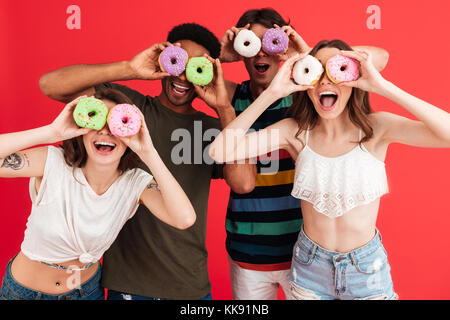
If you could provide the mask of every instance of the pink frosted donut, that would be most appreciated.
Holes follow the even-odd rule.
[[[109,128],[112,134],[121,137],[131,136],[136,134],[140,130],[141,124],[141,116],[137,108],[129,104],[118,104],[110,110],[107,120]]]
[[[262,40],[262,45],[265,52],[271,54],[275,54],[282,53],[286,51],[288,47],[289,40],[285,32],[281,29],[274,28],[270,28],[264,33]]]
[[[335,83],[345,82],[352,81],[358,79],[360,72],[359,65],[358,61],[352,58],[338,54],[338,55],[334,56],[327,61],[326,66],[326,71],[329,78]]]
[[[187,65],[188,56],[187,52],[183,48],[176,46],[167,46],[160,55],[158,60],[161,68],[163,72],[166,72],[174,76],[178,76],[185,71],[186,63]]]

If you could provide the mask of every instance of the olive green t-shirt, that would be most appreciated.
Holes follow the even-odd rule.
[[[96,87],[96,91],[105,88],[117,89],[126,94],[143,113],[154,145],[163,161],[185,192],[193,205],[197,216],[195,224],[186,230],[180,230],[170,226],[154,216],[144,205],[140,205],[134,217],[127,222],[112,245],[103,256],[102,285],[109,289],[126,293],[156,298],[181,299],[200,299],[211,291],[207,267],[206,228],[208,201],[211,179],[222,178],[222,166],[215,164],[204,148],[211,143],[211,135],[217,134],[220,129],[220,121],[201,112],[191,115],[182,115],[164,107],[156,97],[146,96],[125,86],[113,83],[106,83]],[[144,164],[142,169],[150,171]]]

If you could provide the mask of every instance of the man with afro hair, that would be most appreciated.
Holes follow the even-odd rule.
[[[214,163],[205,150],[210,141],[203,141],[204,133],[209,130],[215,130],[216,134],[235,118],[235,112],[228,99],[219,59],[220,43],[213,33],[198,24],[186,23],[175,27],[169,32],[167,42],[156,43],[128,61],[93,65],[71,65],[43,75],[39,83],[44,94],[53,99],[66,103],[81,95],[91,95],[104,88],[113,88],[125,93],[142,112],[150,132],[152,141],[162,159],[187,194],[197,214],[195,225],[185,230],[178,230],[162,222],[142,205],[123,228],[115,242],[105,254],[103,262],[102,285],[108,289],[108,299],[212,299],[207,266],[206,233],[206,219],[211,179],[225,178],[231,186],[236,182],[231,178],[249,171],[246,164],[221,165]],[[203,88],[188,82],[185,73],[175,77],[159,69],[158,56],[169,45],[179,45],[187,51],[189,57],[207,56],[215,67],[215,77],[209,85]],[[143,94],[126,86],[112,82],[136,79],[145,80],[161,80],[161,92],[155,97]],[[217,112],[219,120],[194,109],[191,103],[198,96]],[[188,149],[179,153],[180,138],[185,132],[189,135]],[[192,160],[199,158],[195,152],[199,153],[201,163]],[[148,186],[158,192],[157,186]],[[185,161],[186,154],[193,158]],[[202,140],[190,141],[197,138]]]

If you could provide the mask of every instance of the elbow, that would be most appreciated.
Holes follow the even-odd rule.
[[[54,100],[59,101],[66,103],[70,101],[65,97],[57,94],[56,90],[54,85],[55,81],[51,79],[51,75],[48,73],[45,74],[40,77],[39,82],[39,87],[43,94],[50,98]]]
[[[183,220],[179,222],[174,226],[178,229],[181,230],[185,230],[189,228],[195,224],[196,220],[196,215],[193,211],[186,215],[186,218],[182,219]]]
[[[45,74],[41,76],[39,80],[39,87],[44,94],[48,97],[54,99],[53,97],[54,95],[52,94],[50,82],[48,78],[49,78],[49,74]]]
[[[219,156],[216,152],[215,147],[210,147],[208,151],[209,157],[213,160],[219,163],[221,163],[225,162],[223,158]]]
[[[384,49],[383,49],[381,53],[381,57],[380,61],[379,70],[380,71],[384,70],[387,65],[390,56],[388,51]]]
[[[230,187],[232,190],[234,192],[238,194],[245,194],[249,193],[253,191],[255,187],[255,183],[254,181],[250,181],[246,180],[248,181],[243,181],[240,183],[232,185],[230,185]]]

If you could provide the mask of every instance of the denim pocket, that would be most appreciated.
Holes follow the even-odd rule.
[[[353,263],[357,271],[364,274],[374,274],[385,268],[388,262],[387,260],[387,256],[386,252],[382,246],[379,246],[373,253],[366,256],[362,258],[353,258]]]
[[[310,249],[309,249],[301,243],[297,243],[294,248],[294,257],[295,261],[303,265],[309,265],[313,262],[315,254],[315,249],[314,247]]]

